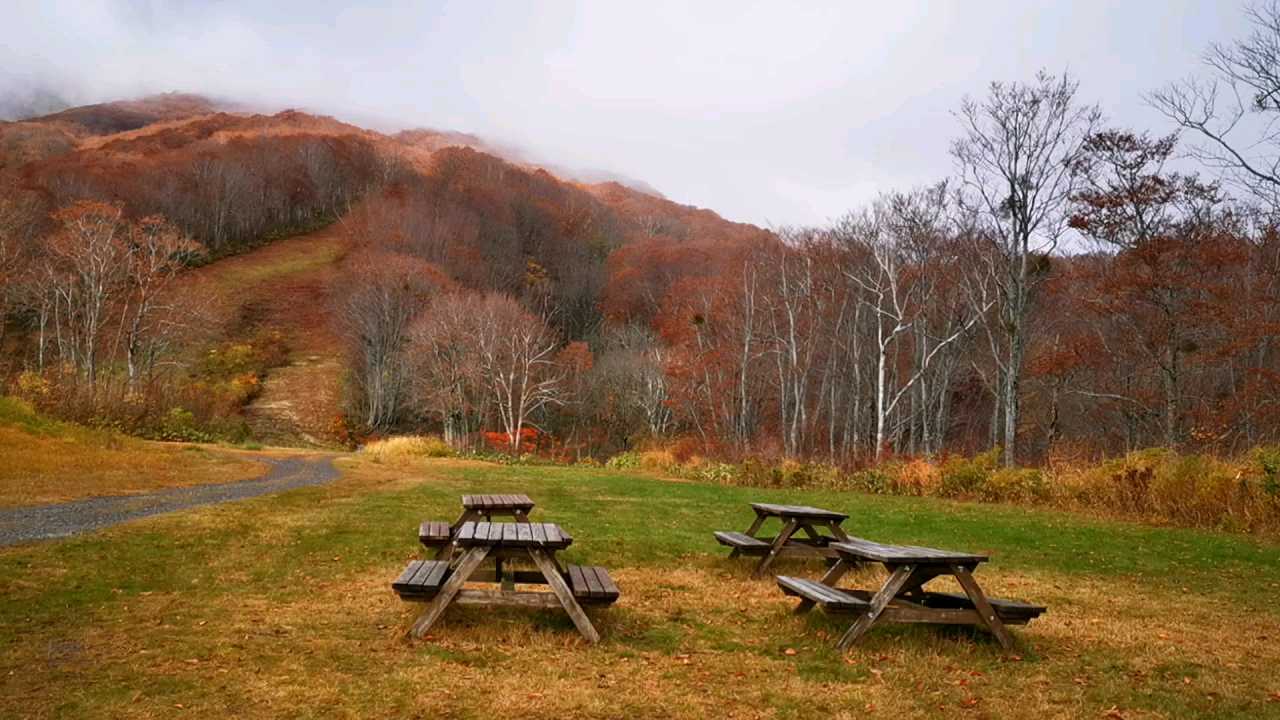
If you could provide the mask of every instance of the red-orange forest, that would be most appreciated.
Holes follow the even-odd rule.
[[[856,465],[892,455],[942,455],[1000,448],[1025,465],[1063,454],[1090,458],[1154,445],[1228,454],[1280,440],[1280,240],[1273,215],[1211,174],[1177,161],[1178,137],[1109,127],[1076,102],[1070,82],[1046,77],[1029,86],[994,86],[989,97],[962,109],[955,153],[962,171],[950,182],[893,192],[825,227],[761,229],[616,183],[586,184],[504,156],[473,136],[423,130],[387,135],[301,112],[227,112],[203,97],[174,94],[85,107],[0,126],[0,374],[6,390],[52,414],[159,438],[248,440],[256,435],[246,411],[296,355],[332,351],[342,362],[319,438],[346,444],[394,432],[437,432],[457,448],[516,444],[554,456],[603,458],[629,448],[663,444],[708,457],[790,457]],[[1000,102],[1016,102],[1015,89],[1071,102],[1049,190],[994,183],[999,157],[981,157]],[[280,242],[304,254],[312,240],[333,245],[332,268],[276,285],[272,274],[292,272]],[[219,268],[262,281],[218,289]]]

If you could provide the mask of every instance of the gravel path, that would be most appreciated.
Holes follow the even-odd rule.
[[[94,530],[138,518],[204,505],[237,500],[300,487],[329,483],[340,475],[328,456],[309,457],[259,458],[271,467],[265,477],[255,480],[177,488],[147,494],[93,498],[58,504],[0,510],[0,547],[44,539],[59,538]]]

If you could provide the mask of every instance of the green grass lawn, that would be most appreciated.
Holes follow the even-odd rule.
[[[450,460],[379,464],[354,455],[340,461],[345,477],[333,485],[143,520],[92,535],[0,551],[0,679],[0,716],[7,717],[664,717],[1280,717],[1280,548],[1244,537],[1095,520],[1056,512],[855,494],[718,487],[587,468],[512,467]],[[1006,657],[992,639],[976,631],[922,627],[878,627],[845,656],[831,648],[849,620],[816,614],[799,618],[771,580],[750,580],[750,560],[729,561],[710,535],[715,529],[746,529],[753,499],[810,504],[849,512],[848,529],[870,539],[985,552],[993,559],[976,573],[989,594],[1046,603],[1049,613],[1015,632],[1020,654]],[[455,519],[460,493],[525,492],[539,503],[533,518],[561,523],[576,539],[564,558],[609,567],[624,595],[616,607],[590,612],[604,640],[589,648],[559,612],[452,608],[424,641],[402,638],[422,606],[400,602],[388,586],[409,559],[420,557],[415,528],[422,518]],[[788,561],[778,571],[817,577],[821,563]],[[877,585],[880,577],[867,570],[851,581]]]

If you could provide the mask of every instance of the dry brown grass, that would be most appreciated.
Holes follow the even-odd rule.
[[[193,603],[190,592],[149,595],[132,600],[127,613],[51,641],[11,649],[5,664],[55,670],[14,675],[1,706],[18,716],[53,717],[66,681],[119,682],[129,690],[91,714],[129,719],[168,716],[178,710],[205,715],[247,717],[489,717],[774,718],[820,712],[830,717],[1019,717],[1058,718],[1098,717],[1098,694],[1158,692],[1208,715],[1222,699],[1250,698],[1260,713],[1271,709],[1266,682],[1248,669],[1276,667],[1280,621],[1272,614],[1259,617],[1247,633],[1222,633],[1219,626],[1224,608],[1148,593],[1140,584],[1085,583],[1061,576],[988,573],[987,584],[1048,599],[1055,610],[1020,635],[1038,657],[997,660],[995,649],[960,632],[878,630],[844,658],[828,650],[847,621],[797,618],[770,581],[753,581],[727,562],[703,562],[690,569],[626,568],[615,573],[625,596],[614,609],[593,613],[605,639],[599,647],[586,647],[563,621],[550,613],[455,608],[426,640],[411,643],[402,637],[420,606],[407,606],[386,589],[390,565],[335,579],[297,578],[298,590],[287,598],[235,595]],[[1103,718],[1173,717],[1118,706]],[[152,698],[147,687],[192,689]],[[669,646],[660,639],[672,627],[680,639]]]
[[[253,479],[265,473],[266,467],[249,456],[199,446],[146,442],[106,432],[71,437],[35,435],[16,428],[0,426],[0,506],[38,505],[96,496],[134,494],[175,487]]]

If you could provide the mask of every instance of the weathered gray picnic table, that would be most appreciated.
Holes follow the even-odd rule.
[[[419,527],[419,541],[426,548],[436,550],[436,560],[457,549],[454,539],[455,531],[467,522],[483,520],[492,522],[494,517],[511,517],[516,522],[529,522],[528,516],[536,504],[529,496],[522,494],[471,494],[462,496],[463,511],[459,519],[452,524],[436,520],[423,521]]]
[[[468,521],[461,524],[453,538],[463,551],[454,562],[440,559],[413,561],[391,585],[403,600],[428,602],[427,608],[415,622],[408,634],[415,638],[422,637],[451,604],[548,608],[560,607],[567,613],[581,634],[591,643],[598,642],[599,635],[584,612],[582,605],[607,606],[619,598],[619,589],[603,567],[572,565],[561,567],[554,554],[569,546],[574,539],[554,523],[499,523]],[[503,566],[503,560],[530,563],[535,570],[516,570]],[[516,585],[548,585],[551,592],[515,590]],[[497,583],[497,588],[475,589],[463,587],[468,583]],[[493,570],[480,569],[485,560],[494,560]]]
[[[741,555],[762,557],[752,575],[760,578],[777,557],[790,556],[814,556],[837,558],[836,552],[830,549],[831,543],[849,538],[840,525],[849,516],[843,513],[807,506],[760,503],[751,503],[757,517],[745,532],[717,531],[713,535],[719,543],[731,548],[730,558]],[[775,537],[761,537],[756,535],[769,518],[778,518],[783,525]],[[798,533],[803,533],[805,537],[798,537]]]
[[[857,613],[858,618],[838,642],[838,648],[847,649],[872,627],[880,622],[964,624],[987,628],[1007,651],[1013,649],[1013,641],[1004,626],[1027,623],[1044,612],[1046,608],[1018,601],[988,598],[972,575],[975,568],[988,560],[988,556],[913,546],[881,544],[857,538],[829,545],[840,557],[820,581],[784,576],[777,577],[777,583],[785,594],[802,598],[796,613],[809,612],[816,604],[831,613]],[[881,563],[890,572],[883,586],[876,592],[837,588],[837,583],[853,566],[865,562]],[[936,577],[954,576],[965,595],[924,591],[923,586]]]

